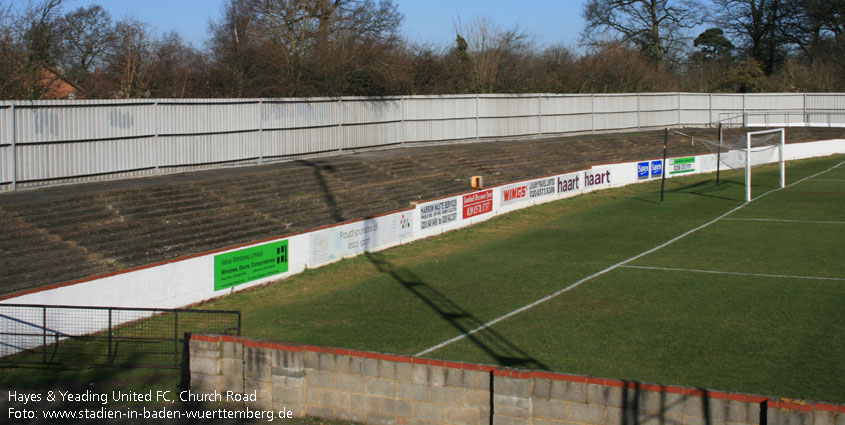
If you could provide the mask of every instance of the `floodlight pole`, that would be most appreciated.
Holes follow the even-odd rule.
[[[663,159],[661,173],[661,188],[660,203],[662,204],[664,200],[665,180],[667,171],[666,166],[666,162],[668,147],[668,138],[669,130],[668,126],[665,130],[664,136]]]

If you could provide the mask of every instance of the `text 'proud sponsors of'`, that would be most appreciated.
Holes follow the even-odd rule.
[[[501,187],[501,193],[500,206],[506,206],[521,202],[556,195],[556,177],[550,177],[521,183],[513,184]]]
[[[369,251],[377,250],[405,239],[410,239],[412,235],[411,213],[406,211],[348,224],[314,232],[309,235],[310,241],[310,264],[314,265],[328,262],[341,258]]]
[[[491,213],[493,210],[493,189],[489,189],[482,191],[476,192],[463,196],[463,218],[466,219],[484,214]]]

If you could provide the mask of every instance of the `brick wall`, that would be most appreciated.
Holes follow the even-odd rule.
[[[492,366],[315,346],[283,344],[230,336],[193,335],[190,342],[191,390],[197,393],[224,393],[228,391],[255,395],[256,400],[247,403],[251,408],[293,412],[293,416],[311,416],[377,425],[394,424],[530,425],[591,424],[599,425],[670,424],[692,425],[703,424],[757,424],[845,425],[845,406],[673,386],[668,386],[538,371],[517,370]]]

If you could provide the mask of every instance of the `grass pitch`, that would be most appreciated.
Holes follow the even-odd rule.
[[[845,374],[845,213],[845,167],[842,155],[790,163],[787,168],[788,185],[825,170],[830,171],[762,196],[777,187],[777,167],[754,169],[754,202],[667,246],[590,279],[568,291],[424,355],[430,357],[655,382],[837,402],[845,402],[841,379]],[[488,323],[713,220],[744,203],[743,173],[727,172],[717,187],[713,174],[668,179],[666,201],[659,205],[659,181],[597,192],[514,212],[472,227],[378,253],[371,253],[308,272],[264,288],[239,293],[208,304],[209,308],[243,310],[244,336],[415,355]]]
[[[718,187],[712,174],[668,179],[666,201],[659,205],[659,181],[596,192],[510,213],[466,229],[376,253],[370,253],[298,275],[271,285],[221,298],[201,308],[243,310],[243,336],[405,354],[418,354],[500,318],[506,318],[424,355],[435,358],[479,362],[589,375],[845,403],[841,377],[845,376],[845,168],[843,155],[788,163],[787,184],[830,170],[761,197],[778,186],[776,167],[754,169],[754,201],[710,224],[715,219],[744,204],[743,175],[738,172],[723,173]],[[96,382],[104,386],[176,388],[179,377],[140,370],[64,369],[2,368],[0,387],[41,386],[60,381]],[[650,254],[622,263],[707,223],[704,227]],[[587,278],[582,284],[541,303],[531,304]]]

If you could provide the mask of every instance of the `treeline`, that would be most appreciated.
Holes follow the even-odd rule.
[[[52,80],[67,82],[79,90],[78,98],[111,98],[300,97],[307,96],[549,92],[558,93],[613,93],[663,91],[718,92],[845,92],[845,0],[637,0],[589,0],[580,12],[587,23],[580,41],[586,50],[581,54],[564,45],[539,46],[525,30],[502,27],[483,17],[455,24],[455,42],[447,46],[411,44],[399,34],[403,17],[392,0],[226,0],[217,21],[210,24],[208,42],[199,48],[189,45],[176,33],[155,34],[148,24],[129,18],[116,20],[100,5],[71,9],[61,0],[31,0],[24,6],[0,0],[0,99],[41,99],[52,95]]]

